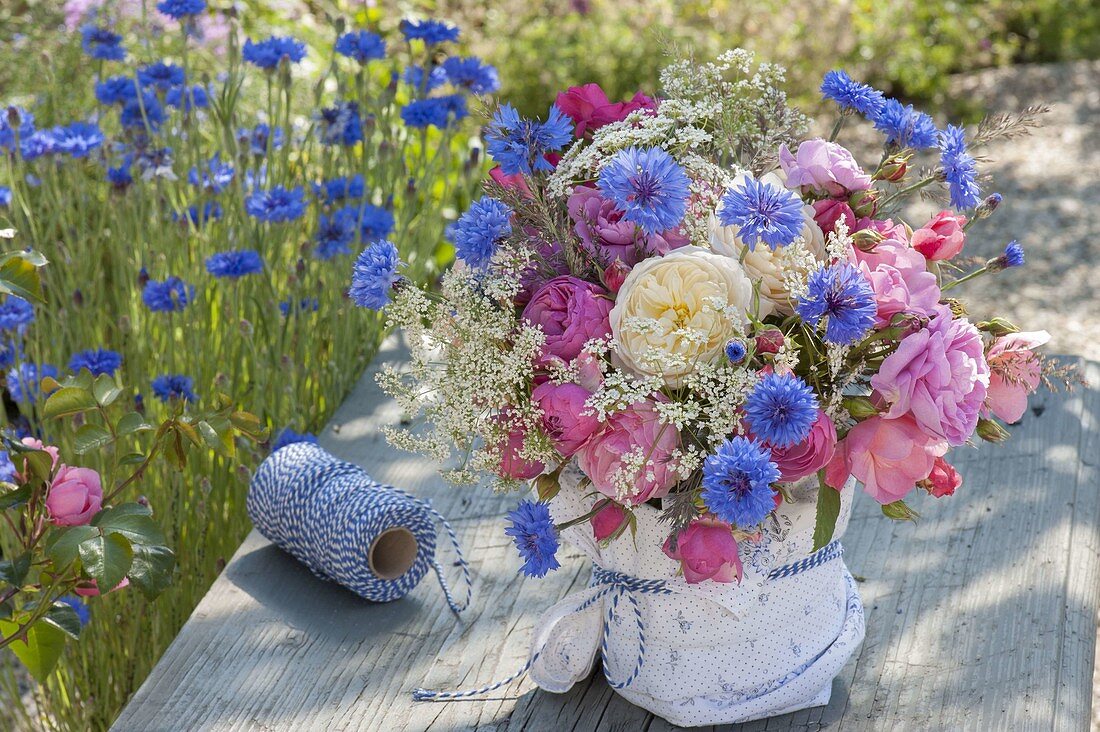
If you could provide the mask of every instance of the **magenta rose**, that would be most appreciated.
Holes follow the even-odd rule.
[[[570,276],[558,276],[545,283],[533,296],[523,311],[523,320],[540,328],[546,337],[539,363],[546,363],[548,357],[554,356],[568,362],[579,356],[586,341],[610,335],[609,314],[614,304],[601,287]]]
[[[536,387],[532,393],[532,399],[540,408],[542,412],[541,418],[544,430],[553,442],[556,449],[565,457],[572,457],[590,437],[601,429],[602,425],[594,414],[585,414],[589,411],[585,403],[591,392],[576,384],[571,383],[555,384],[548,381]]]
[[[58,469],[51,485],[45,502],[49,513],[51,522],[59,526],[78,526],[88,524],[102,506],[103,492],[99,474],[94,469],[62,465]]]
[[[911,240],[912,247],[931,261],[949,260],[961,253],[966,241],[966,235],[964,230],[967,220],[966,216],[948,211],[941,211],[928,223],[913,232]]]
[[[606,505],[593,516],[590,521],[593,531],[594,538],[598,541],[603,541],[613,536],[627,519],[626,511],[623,506],[613,501],[608,501]]]
[[[506,435],[497,446],[500,454],[500,464],[498,472],[502,477],[517,480],[530,480],[543,473],[545,466],[541,463],[527,459],[521,455],[525,443],[526,432],[521,424],[511,417],[510,413],[506,412],[496,416],[494,420],[501,428],[509,430]]]
[[[871,187],[871,177],[862,170],[850,152],[840,145],[819,138],[803,141],[793,155],[785,144],[780,147],[779,160],[786,177],[785,185],[792,189],[797,188],[806,193],[837,198],[847,198],[852,192],[866,190]]]
[[[578,465],[599,492],[616,501],[637,505],[653,498],[663,497],[678,480],[680,476],[670,463],[674,451],[679,447],[680,438],[674,426],[661,423],[653,401],[645,400],[631,405],[624,410],[609,415],[602,431],[592,436],[576,454]],[[629,487],[620,489],[624,484],[624,472],[634,469],[623,463],[639,451],[646,457],[645,463],[631,475],[626,476]],[[660,401],[668,400],[662,395],[657,395]]]
[[[594,82],[577,87],[572,87],[557,95],[555,106],[574,121],[575,125],[574,135],[579,138],[605,125],[625,119],[630,113],[640,109],[656,110],[656,102],[651,98],[639,92],[627,102],[611,102],[600,86]]]
[[[1027,396],[1037,388],[1041,379],[1041,363],[1033,350],[1049,341],[1050,335],[1045,331],[1012,333],[996,339],[987,352],[987,360],[991,369],[990,380],[983,412],[992,414],[1010,424],[1020,420],[1027,408]]]
[[[535,256],[530,260],[520,276],[521,288],[514,300],[517,306],[525,306],[530,300],[533,294],[547,282],[556,277],[569,274],[569,267],[559,243],[542,239],[530,232],[529,246],[534,250]]]
[[[665,254],[672,250],[685,246],[689,243],[688,238],[673,230],[647,236],[637,225],[623,219],[624,213],[617,209],[613,202],[603,198],[597,189],[578,185],[567,201],[568,212],[574,223],[574,229],[581,241],[582,248],[589,253],[602,265],[608,265],[618,259],[631,267],[647,257]]]
[[[814,215],[814,220],[825,235],[832,233],[838,220],[844,219],[850,233],[857,218],[846,200],[830,199],[824,199],[813,203]]]
[[[730,525],[713,518],[705,517],[693,521],[677,535],[675,550],[672,550],[672,537],[667,538],[662,550],[669,558],[680,562],[685,579],[690,585],[708,580],[727,583],[742,580],[742,567],[737,543],[732,534]]]
[[[838,490],[843,487],[849,476],[853,476],[863,484],[866,493],[883,505],[903,499],[912,489],[932,471],[935,459],[943,450],[942,445],[929,438],[910,415],[905,415],[894,420],[877,415],[855,425],[838,445],[835,455],[826,469],[826,483]]]
[[[946,306],[940,306],[927,326],[904,337],[895,351],[884,360],[878,373],[872,377],[871,384],[877,394],[890,408],[882,415],[889,420],[911,415],[919,427],[931,438],[956,446],[964,444],[973,432],[990,383],[990,369],[985,357],[981,334],[964,318],[954,319]]]
[[[808,435],[803,441],[786,448],[770,446],[772,461],[776,463],[780,471],[780,481],[791,482],[812,474],[826,466],[833,457],[837,441],[837,434],[834,422],[820,409]]]

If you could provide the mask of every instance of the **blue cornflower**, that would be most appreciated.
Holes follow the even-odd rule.
[[[259,123],[250,130],[242,129],[237,133],[242,142],[248,144],[252,153],[258,156],[266,155],[269,144],[272,150],[281,148],[284,142],[284,133],[282,128],[276,127],[273,134],[268,124]]]
[[[458,28],[444,22],[435,20],[425,20],[421,21],[406,19],[401,21],[399,27],[401,32],[408,41],[419,39],[430,45],[446,42],[454,42],[458,40],[460,32]]]
[[[142,177],[147,180],[160,177],[175,180],[175,174],[173,168],[174,161],[172,147],[148,147],[139,151],[136,157],[136,165],[141,172]]]
[[[934,120],[927,114],[915,111],[913,105],[903,105],[898,100],[891,98],[886,100],[877,114],[871,118],[875,128],[886,135],[886,145],[901,148],[926,149],[937,145],[937,132]]]
[[[141,67],[137,71],[137,78],[140,85],[144,88],[150,88],[165,91],[184,85],[186,80],[184,71],[182,67],[166,62],[161,61]]]
[[[1012,240],[1006,247],[1004,253],[998,258],[1002,263],[1004,268],[1022,266],[1025,262],[1025,255],[1023,247],[1016,240]]]
[[[215,253],[204,261],[209,274],[221,278],[231,278],[235,279],[252,274],[260,274],[263,270],[263,261],[258,252],[254,250],[231,250],[231,251]]]
[[[456,255],[470,266],[476,268],[485,268],[490,262],[500,240],[511,234],[512,230],[511,219],[513,212],[511,208],[502,202],[490,197],[483,197],[472,204],[455,223],[448,228],[447,235],[456,248]]]
[[[456,121],[465,118],[468,114],[466,99],[462,94],[452,94],[438,97],[437,100],[449,114],[451,120]]]
[[[205,0],[161,0],[156,6],[159,12],[176,20],[184,20],[200,14],[204,12],[206,8],[206,4]]]
[[[407,84],[419,92],[424,93],[435,89],[448,82],[446,70],[441,66],[434,66],[426,75],[423,67],[419,65],[410,65],[404,71],[401,78]]]
[[[245,210],[249,215],[262,221],[275,223],[292,221],[301,217],[305,211],[305,205],[304,192],[301,186],[293,188],[287,188],[283,186],[276,186],[268,190],[257,190],[250,194],[245,203]]]
[[[195,298],[195,287],[174,276],[169,276],[163,281],[150,280],[146,282],[142,294],[142,299],[145,305],[153,312],[176,312],[184,310]]]
[[[68,154],[75,158],[84,158],[93,150],[100,147],[106,139],[97,124],[78,121],[63,127],[56,128],[53,133],[56,148],[60,151]]]
[[[14,464],[11,460],[10,455],[6,450],[0,450],[0,481],[10,483],[15,481],[17,470]]]
[[[441,65],[447,81],[454,86],[464,88],[477,95],[488,94],[499,90],[500,84],[498,73],[495,67],[484,63],[477,57],[464,57],[452,56],[445,59]]]
[[[193,390],[193,378],[178,374],[165,374],[156,377],[152,382],[151,387],[154,395],[164,403],[168,403],[174,400],[182,400],[186,402],[196,401],[197,397]]]
[[[85,600],[77,595],[66,595],[58,598],[58,601],[70,606],[77,615],[81,627],[85,626],[90,622],[91,616],[90,609]]]
[[[273,70],[278,66],[281,60],[285,59],[290,63],[298,63],[306,56],[306,49],[305,44],[291,37],[273,36],[259,42],[255,42],[250,39],[246,40],[242,52],[242,56],[245,61],[265,70]]]
[[[529,175],[536,171],[548,171],[554,168],[544,157],[547,153],[559,151],[572,140],[573,122],[555,106],[551,106],[546,122],[522,118],[516,109],[509,104],[503,104],[494,115],[486,131],[486,149],[506,175],[525,174]]]
[[[825,74],[820,88],[823,98],[834,101],[843,109],[851,109],[870,119],[874,119],[881,111],[885,101],[883,93],[865,84],[854,81],[844,70],[831,70]]]
[[[4,186],[0,186],[0,207],[9,207],[12,200],[12,191],[10,187]]]
[[[364,64],[371,60],[384,58],[386,49],[385,43],[381,37],[374,33],[364,30],[348,32],[339,37],[334,47],[335,52]]]
[[[757,525],[775,508],[775,493],[770,486],[781,478],[779,469],[771,459],[771,451],[758,441],[738,436],[725,442],[703,462],[702,499],[708,510],[721,520],[744,529],[748,529]]]
[[[115,189],[121,190],[126,188],[133,183],[133,178],[131,170],[132,162],[128,160],[118,167],[107,167],[106,174],[107,179]]]
[[[279,303],[279,308],[282,315],[286,317],[293,313],[317,312],[320,306],[318,298],[302,298],[297,304],[290,300],[284,300]]]
[[[33,306],[27,301],[20,297],[13,295],[8,295],[0,305],[0,330],[22,333],[28,325],[35,320],[35,312]]]
[[[333,107],[321,109],[318,114],[321,142],[326,145],[353,145],[363,140],[362,121],[359,114],[359,107],[356,101],[346,101],[338,103]]]
[[[139,88],[137,82],[134,78],[125,76],[117,76],[108,78],[95,84],[95,96],[98,102],[105,105],[120,104],[136,98]]]
[[[845,262],[829,266],[824,266],[811,273],[808,279],[806,294],[801,298],[797,306],[798,315],[813,327],[817,327],[822,319],[826,319],[825,340],[840,345],[851,345],[863,338],[876,322],[877,307],[874,292],[871,285],[858,269],[849,263]]]
[[[69,368],[73,373],[78,373],[83,369],[87,369],[95,376],[103,374],[113,375],[121,365],[123,360],[121,354],[112,350],[104,349],[92,349],[75,353],[69,363]]]
[[[733,338],[728,341],[725,346],[724,351],[730,363],[736,365],[742,362],[745,358],[747,351],[745,344],[741,339]]]
[[[968,153],[965,138],[965,130],[961,127],[949,125],[939,134],[940,160],[943,178],[949,185],[950,199],[951,205],[958,210],[968,209],[977,205],[980,201],[980,188],[977,182],[977,167],[975,159]]]
[[[157,131],[165,119],[164,110],[155,95],[145,90],[141,95],[125,100],[120,115],[120,122],[124,127],[141,128],[148,126],[149,131]]]
[[[328,215],[321,215],[319,219],[318,228],[314,238],[316,243],[314,253],[319,259],[328,260],[338,255],[351,253],[350,245],[356,239],[357,231],[357,212],[351,208],[345,208]]]
[[[358,221],[359,237],[361,242],[367,244],[383,239],[393,231],[395,224],[393,214],[387,209],[370,204],[363,204],[354,210],[354,214]]]
[[[521,570],[526,576],[540,578],[561,566],[555,556],[560,544],[547,502],[524,500],[515,509],[507,514],[509,524],[504,533],[512,538],[524,562]]]
[[[37,130],[20,141],[20,155],[28,161],[44,156],[58,153],[57,138],[54,130]]]
[[[223,210],[221,204],[217,201],[207,201],[200,206],[196,205],[189,206],[185,211],[181,212],[176,211],[172,212],[172,217],[174,221],[188,221],[195,227],[200,228],[208,222],[222,218],[223,214]]]
[[[803,227],[802,200],[792,191],[760,181],[747,175],[740,187],[731,187],[722,198],[722,206],[718,214],[719,222],[725,226],[733,225],[739,227],[739,236],[748,247],[753,252],[757,243],[762,240],[772,249],[790,244],[801,234]]]
[[[195,85],[191,87],[181,86],[170,89],[165,96],[165,105],[178,108],[186,112],[196,109],[208,108],[209,104],[209,96],[205,87],[201,85]]]
[[[229,163],[220,161],[220,153],[215,152],[201,171],[198,167],[192,167],[188,175],[188,180],[191,185],[196,186],[213,193],[219,193],[226,189],[233,180],[235,173],[234,167]]]
[[[605,197],[612,201],[623,214],[623,219],[634,224],[650,235],[678,227],[686,212],[690,181],[683,169],[667,152],[657,147],[645,148],[630,147],[617,153],[601,169],[598,180],[598,187]]]
[[[82,27],[82,48],[85,53],[95,59],[111,61],[123,61],[126,57],[126,50],[120,45],[123,40],[122,36],[104,28],[100,28],[89,24]]]
[[[0,110],[0,147],[14,149],[17,138],[21,140],[33,134],[35,130],[33,114],[21,107],[9,106],[4,110]]]
[[[413,128],[424,128],[432,126],[441,129],[447,128],[451,121],[451,106],[442,98],[416,99],[402,107],[400,114],[404,124]]]
[[[271,451],[274,452],[290,444],[303,443],[318,444],[317,436],[311,433],[301,433],[297,432],[290,427],[286,427],[279,432],[271,447]]]
[[[356,305],[373,310],[380,310],[389,302],[391,290],[400,277],[397,271],[401,263],[398,252],[394,244],[386,239],[369,246],[361,252],[354,263],[349,296]]]
[[[313,186],[315,194],[323,199],[325,203],[329,204],[346,199],[358,199],[363,197],[365,192],[363,175],[357,174],[353,176],[333,178]]]
[[[793,374],[770,373],[764,376],[755,386],[746,399],[744,410],[747,422],[754,435],[770,445],[781,448],[788,448],[803,441],[808,435],[817,417],[819,409],[818,401],[811,388],[800,378]]]
[[[58,369],[50,364],[36,364],[25,362],[12,368],[7,374],[6,381],[8,390],[13,400],[18,404],[33,405],[41,394],[40,381],[46,377],[58,377]]]

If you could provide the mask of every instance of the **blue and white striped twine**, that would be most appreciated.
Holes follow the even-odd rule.
[[[647,580],[595,566],[590,587],[601,586],[601,590],[572,611],[581,612],[610,594],[603,619],[601,649],[603,658],[607,659],[609,630],[615,619],[620,600],[624,595],[630,603],[638,637],[638,654],[632,672],[619,682],[613,679],[606,660],[602,665],[604,676],[611,687],[617,689],[626,688],[638,678],[644,664],[645,654],[645,629],[637,597],[638,594],[671,594],[673,591],[665,580]],[[539,658],[540,652],[536,652],[518,672],[505,679],[480,688],[453,692],[431,690],[419,688],[413,690],[413,699],[417,701],[443,701],[481,696],[510,684],[524,675]],[[838,539],[801,560],[772,570],[767,577],[769,581],[789,577],[842,557],[843,549]]]
[[[292,443],[273,453],[255,471],[247,498],[247,511],[254,525],[266,538],[296,558],[320,577],[338,583],[370,601],[387,602],[406,596],[423,578],[430,567],[435,570],[450,608],[457,614],[469,605],[473,588],[470,573],[451,525],[429,503],[400,490],[374,481],[362,468],[336,458],[314,443]],[[373,573],[368,560],[371,545],[385,531],[395,528],[406,528],[418,542],[413,566],[395,579],[384,579]],[[437,539],[435,521],[441,523],[454,548],[465,586],[465,597],[461,603],[457,602],[435,555]]]

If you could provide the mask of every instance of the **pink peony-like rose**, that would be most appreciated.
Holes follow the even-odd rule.
[[[732,534],[730,525],[709,516],[692,521],[676,538],[676,549],[672,550],[672,537],[667,538],[662,550],[669,558],[680,562],[685,579],[690,585],[709,580],[716,582],[740,582],[742,575],[742,566],[737,543]]]
[[[812,426],[809,434],[803,441],[786,448],[770,446],[772,461],[776,463],[780,471],[780,481],[791,482],[815,473],[829,463],[834,454],[837,441],[837,434],[834,422],[820,409],[818,415]]]
[[[802,142],[793,155],[785,144],[780,147],[779,162],[786,176],[786,187],[808,193],[833,197],[847,197],[851,192],[867,190],[871,187],[871,177],[862,170],[850,152],[838,144],[818,138]]]
[[[876,306],[876,327],[884,327],[889,324],[892,317],[898,313],[911,313],[929,318],[936,310],[941,294],[936,276],[926,270],[907,267],[902,269],[886,264],[880,264],[872,270],[865,263],[861,263],[860,268],[865,277],[870,283],[875,294]]]
[[[499,473],[502,477],[518,480],[529,480],[541,475],[545,468],[544,464],[524,458],[521,453],[526,439],[526,432],[521,424],[517,420],[513,419],[510,412],[506,411],[494,418],[498,425],[509,430],[505,438],[497,446],[500,452],[500,460]]]
[[[896,419],[874,416],[854,426],[837,446],[836,453],[826,469],[826,483],[839,490],[851,475],[862,483],[866,492],[880,503],[885,505],[904,498],[913,488],[931,472],[936,457],[943,452],[942,444],[930,439],[911,416],[906,415]]]
[[[536,387],[532,393],[532,400],[541,408],[543,429],[553,442],[556,449],[565,457],[571,457],[594,434],[600,430],[602,426],[595,414],[586,414],[589,410],[585,403],[591,392],[576,384],[570,383],[555,384],[548,381]]]
[[[1038,358],[1032,350],[1048,342],[1051,336],[1045,331],[1012,333],[996,339],[986,354],[991,373],[983,413],[992,414],[1010,424],[1019,421],[1027,408],[1027,396],[1037,388],[1041,379],[1041,366]]]
[[[52,523],[59,526],[76,526],[89,524],[102,505],[103,493],[100,476],[94,469],[62,465],[58,469],[51,485],[45,501]]]
[[[883,416],[888,419],[897,419],[908,413],[930,438],[956,446],[964,444],[973,432],[990,382],[990,369],[985,357],[981,335],[973,325],[964,318],[954,319],[946,306],[939,306],[928,326],[903,337],[896,351],[887,357],[871,380],[876,396],[890,406]]]
[[[101,595],[97,581],[92,579],[80,583],[73,588],[74,594],[83,597],[95,597]],[[123,589],[129,586],[130,582],[129,578],[124,577],[115,587],[109,590],[107,594]]]
[[[689,243],[688,238],[677,231],[671,230],[657,234],[647,235],[636,225],[623,219],[624,213],[616,208],[613,202],[602,197],[597,189],[578,185],[567,201],[568,212],[574,224],[574,230],[580,238],[582,248],[590,254],[602,265],[608,265],[618,259],[631,267],[647,257],[665,254],[672,250],[685,246]]]
[[[594,487],[604,495],[617,501],[637,505],[653,498],[664,497],[680,476],[670,463],[673,453],[679,446],[680,438],[674,426],[661,423],[653,401],[643,400],[608,416],[603,430],[590,438],[576,454],[579,467],[591,480]],[[627,474],[633,457],[640,453],[645,459],[644,465],[631,474]],[[659,394],[655,397],[660,401],[667,401],[667,397]]]
[[[540,328],[546,337],[539,363],[545,363],[548,356],[555,356],[565,361],[571,361],[579,355],[585,343],[592,339],[610,335],[609,314],[614,304],[602,288],[571,276],[559,276],[550,280],[537,290],[523,311],[523,320]]]
[[[922,487],[926,488],[930,494],[937,498],[952,495],[962,484],[962,478],[955,468],[942,457],[937,456],[929,476],[921,482]]]
[[[912,247],[931,261],[947,260],[956,256],[963,250],[966,240],[964,229],[968,219],[963,215],[947,211],[941,211],[928,223],[913,232],[911,240]]]
[[[613,501],[610,501],[592,517],[590,521],[595,539],[602,542],[615,534],[627,519],[626,511],[623,506]]]
[[[653,99],[638,92],[627,102],[611,102],[600,86],[595,83],[589,83],[582,86],[571,87],[557,95],[555,105],[575,122],[574,135],[581,139],[586,133],[594,131],[605,125],[625,119],[630,113],[640,109],[655,110],[657,105]]]

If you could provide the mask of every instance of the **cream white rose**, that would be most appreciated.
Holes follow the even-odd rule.
[[[739,260],[744,270],[752,281],[758,283],[761,299],[773,304],[777,311],[785,315],[793,313],[794,304],[791,292],[792,280],[804,283],[810,272],[825,256],[824,234],[813,218],[814,212],[813,206],[803,205],[803,218],[802,242],[797,241],[791,246],[772,249],[764,243],[758,243],[754,250],[742,253],[747,247],[739,236],[739,229],[736,225],[722,226],[715,215],[711,215],[709,225],[711,248],[714,252]],[[773,172],[760,177],[762,182],[782,188],[782,179]],[[740,186],[747,174],[739,174],[733,183],[733,187]]]
[[[610,315],[610,325],[615,346],[614,357],[619,365],[637,374],[660,376],[668,386],[680,387],[685,376],[693,371],[696,364],[712,362],[723,355],[725,345],[729,339],[742,333],[753,298],[752,284],[734,259],[689,246],[660,257],[649,258],[636,265],[625,279]]]

